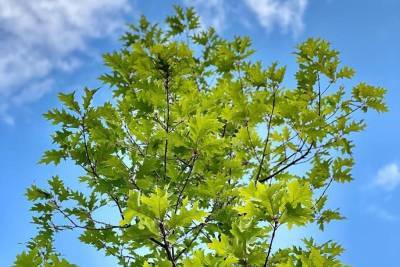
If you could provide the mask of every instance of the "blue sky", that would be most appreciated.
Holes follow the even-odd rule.
[[[40,166],[36,163],[45,149],[51,147],[49,136],[54,129],[40,115],[50,108],[58,105],[56,98],[58,92],[79,89],[86,85],[99,86],[97,78],[104,70],[100,54],[120,48],[118,37],[124,29],[126,23],[135,21],[142,12],[152,20],[159,20],[171,12],[171,5],[175,3],[195,5],[198,9],[204,24],[214,25],[223,36],[248,35],[253,38],[257,52],[256,57],[267,63],[276,60],[288,66],[288,85],[294,84],[292,76],[295,68],[292,52],[296,44],[309,37],[321,37],[327,39],[340,51],[343,63],[353,67],[358,71],[355,79],[349,85],[362,81],[385,87],[388,91],[387,101],[391,111],[384,115],[369,114],[367,118],[368,127],[366,131],[354,137],[356,148],[354,156],[356,163],[353,173],[355,181],[348,185],[337,185],[331,191],[331,205],[340,208],[348,220],[331,224],[324,233],[318,235],[319,240],[336,239],[347,248],[342,260],[354,266],[378,266],[397,267],[400,235],[400,123],[400,82],[399,78],[400,66],[400,0],[250,0],[200,0],[179,2],[155,0],[140,1],[118,0],[109,1],[105,0],[39,0],[35,1],[13,0],[0,0],[0,189],[0,230],[0,266],[10,266],[16,253],[24,249],[22,244],[34,234],[34,228],[30,223],[29,204],[23,196],[26,187],[32,183],[41,184],[52,175],[58,174],[71,184],[79,171],[69,164],[63,164],[57,168],[50,166]],[[105,259],[92,249],[77,242],[74,234],[68,233],[57,238],[56,245],[65,256],[80,266],[116,266],[112,259]],[[282,243],[295,237],[282,233]],[[303,233],[313,234],[310,229]],[[108,97],[105,91],[101,97]]]

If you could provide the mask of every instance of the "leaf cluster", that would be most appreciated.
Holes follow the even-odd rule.
[[[80,241],[103,251],[107,255],[116,257],[121,266],[343,266],[338,259],[343,249],[332,241],[318,246],[312,239],[304,239],[304,247],[273,249],[273,243],[282,227],[290,229],[316,223],[322,231],[329,222],[343,218],[339,211],[327,208],[327,191],[332,184],[351,181],[353,133],[362,131],[366,125],[359,115],[371,109],[380,112],[386,111],[383,88],[361,83],[349,89],[343,84],[354,76],[354,70],[341,64],[338,51],[332,49],[329,43],[320,39],[309,39],[297,47],[294,54],[297,60],[296,85],[293,89],[284,86],[286,68],[275,62],[267,66],[250,58],[254,51],[249,37],[236,37],[232,40],[223,39],[213,28],[203,29],[193,9],[175,8],[175,15],[167,17],[165,28],[150,22],[144,17],[123,36],[124,47],[119,51],[104,55],[104,61],[111,71],[99,77],[101,81],[112,89],[113,97],[109,102],[94,104],[95,89],[85,89],[81,99],[72,93],[58,95],[63,107],[50,110],[44,117],[58,127],[52,138],[56,148],[45,152],[40,163],[56,165],[65,160],[81,167],[84,173],[79,179],[86,189],[77,190],[67,187],[59,177],[53,177],[45,189],[32,185],[27,192],[28,199],[33,202],[34,221],[40,232],[29,242],[28,250],[17,257],[15,266],[71,266],[58,257],[52,245],[54,233],[66,230],[80,230]]]

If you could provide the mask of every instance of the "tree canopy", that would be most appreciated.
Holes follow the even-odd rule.
[[[122,36],[123,47],[118,51],[104,55],[104,61],[110,70],[99,78],[112,92],[112,99],[103,103],[92,102],[98,89],[85,88],[80,98],[73,93],[59,93],[59,99],[64,106],[47,111],[44,117],[57,126],[52,138],[55,148],[45,152],[40,163],[56,165],[65,160],[82,168],[83,174],[77,178],[82,187],[71,188],[58,176],[50,178],[46,187],[32,185],[25,194],[32,203],[33,221],[39,232],[27,244],[27,249],[16,257],[15,266],[74,266],[59,254],[53,244],[55,234],[69,230],[80,231],[80,241],[116,258],[122,266],[343,266],[339,258],[344,249],[332,240],[318,245],[312,237],[304,238],[304,245],[285,248],[273,247],[280,228],[290,229],[316,223],[322,231],[330,221],[344,219],[338,210],[327,207],[328,190],[333,184],[351,182],[353,134],[365,128],[362,114],[370,110],[383,112],[387,109],[384,101],[385,89],[362,83],[346,89],[344,83],[355,75],[354,69],[342,65],[338,53],[323,39],[309,39],[298,45],[293,53],[297,61],[294,88],[284,86],[285,67],[275,62],[267,66],[254,59],[250,38],[237,36],[229,40],[218,35],[214,29],[202,27],[194,9],[177,7],[173,15],[167,17],[164,26],[149,22],[144,16]]]

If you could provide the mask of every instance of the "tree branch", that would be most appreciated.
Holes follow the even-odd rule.
[[[165,92],[166,96],[166,101],[167,109],[164,120],[166,124],[165,129],[166,134],[164,152],[164,180],[166,180],[167,176],[167,163],[168,143],[169,126],[170,114],[170,98],[169,94],[170,86],[169,82],[170,76],[169,70],[167,70],[166,73],[166,77],[164,83]]]
[[[82,134],[85,152],[85,155],[88,162],[88,164],[91,170],[92,175],[99,181],[101,179],[98,173],[97,174],[96,166],[92,159],[91,159],[87,142],[86,137],[86,133],[87,131],[85,123],[85,114],[83,114],[82,117],[82,121],[81,125],[82,129]],[[111,192],[108,192],[109,195],[113,201],[114,201],[118,208],[121,218],[124,219],[124,217],[122,209],[120,204],[118,198],[114,196]]]
[[[170,245],[167,239],[167,234],[165,230],[165,228],[163,222],[160,222],[159,224],[159,228],[161,232],[163,241],[162,246],[164,249],[167,255],[168,260],[170,261],[173,267],[175,267],[177,266],[175,260],[175,258],[171,250],[170,249]]]
[[[263,150],[261,159],[258,170],[256,175],[255,182],[256,183],[258,182],[261,172],[263,163],[264,163],[265,158],[266,154],[266,150],[269,142],[271,128],[272,126],[272,118],[274,113],[276,100],[276,90],[274,90],[273,95],[272,110],[269,116],[269,118],[267,128],[267,134]]]
[[[276,176],[278,174],[282,172],[290,167],[294,165],[306,157],[311,151],[313,146],[314,146],[314,142],[312,143],[311,143],[306,152],[299,157],[300,158],[295,159],[283,167],[279,169],[273,173],[266,177],[259,180],[259,182],[263,182],[267,181],[272,178]]]
[[[274,223],[273,230],[267,253],[263,267],[267,267],[270,256],[272,250],[272,246],[274,241],[276,232],[279,226],[277,218],[276,220],[275,218]]]
[[[187,175],[184,183],[181,189],[179,190],[178,197],[177,201],[175,205],[175,213],[177,213],[178,208],[180,203],[181,203],[183,197],[183,193],[190,179],[190,177],[192,173],[194,166],[195,163],[197,158],[197,153],[195,153],[193,157],[192,162],[189,166],[189,170],[188,175]]]

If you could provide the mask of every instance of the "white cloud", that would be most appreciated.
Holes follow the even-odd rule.
[[[207,26],[211,26],[215,27],[218,31],[222,31],[226,27],[226,23],[227,15],[229,11],[229,5],[225,4],[225,0],[184,0],[185,4],[195,7],[200,17],[202,24]]]
[[[52,82],[51,77],[52,72],[57,71],[69,72],[75,69],[82,63],[76,53],[89,54],[88,42],[96,38],[101,38],[112,35],[122,25],[121,14],[129,9],[128,0],[81,0],[77,1],[69,0],[37,0],[33,1],[19,0],[0,0],[0,32],[2,39],[0,46],[0,118],[9,123],[12,123],[12,108],[37,99],[50,90]]]
[[[23,88],[23,90],[15,90],[14,95],[10,95],[6,100],[8,101],[0,101],[0,120],[10,125],[14,125],[15,121],[13,116],[9,114],[9,108],[24,106],[22,105],[34,102],[39,99],[51,90],[54,83],[54,80],[50,78],[41,81],[35,82]]]
[[[47,79],[33,84],[32,85],[27,87],[23,90],[22,90],[11,98],[11,102],[16,106],[19,106],[24,104],[33,102],[39,99],[45,94],[50,91],[54,83],[55,82],[51,79]]]
[[[305,10],[307,6],[308,0],[244,0],[247,5],[251,11],[255,13],[257,17],[260,24],[266,29],[270,31],[277,26],[281,28],[285,32],[290,30],[293,34],[297,35],[303,30],[304,26],[303,18]]]
[[[398,186],[400,185],[400,170],[399,166],[395,163],[391,163],[381,168],[378,172],[373,183],[374,185],[382,188],[388,191],[392,191],[393,190]]]
[[[29,95],[32,89],[42,85],[49,86],[52,82],[52,74],[56,72],[70,72],[75,70],[86,60],[80,56],[90,54],[90,41],[97,38],[101,38],[113,35],[124,24],[121,15],[129,10],[129,0],[23,0],[0,0],[0,34],[2,39],[0,45],[0,120],[11,122],[14,107],[29,102],[32,98],[22,96]],[[303,16],[308,0],[244,0],[236,2],[224,0],[182,0],[188,5],[195,6],[199,13],[204,24],[215,26],[220,32],[227,27],[229,20],[241,20],[241,10],[246,7],[257,16],[259,23],[268,30],[279,27],[285,31],[300,32],[303,27]],[[40,96],[49,91],[47,87],[42,89]]]
[[[304,26],[303,17],[309,0],[252,0],[232,1],[232,2],[225,0],[183,0],[187,5],[194,6],[198,12],[204,25],[210,26],[214,26],[217,30],[221,31],[226,28],[228,20],[234,20],[248,24],[247,18],[243,17],[243,8],[246,8],[256,15],[258,23],[267,30],[271,32],[274,28],[278,27],[286,33],[290,31],[295,35],[299,34],[303,30]]]
[[[397,215],[393,214],[382,208],[375,205],[371,205],[367,208],[367,212],[374,215],[382,220],[389,222],[395,222],[399,220],[399,218]]]

